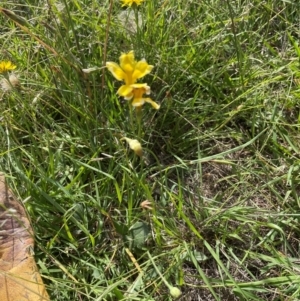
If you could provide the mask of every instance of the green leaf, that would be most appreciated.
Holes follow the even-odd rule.
[[[148,237],[150,232],[150,225],[144,222],[137,222],[129,229],[129,233],[128,237],[130,242],[130,247],[135,248],[142,248],[144,245]]]
[[[126,235],[128,232],[128,228],[125,224],[117,222],[118,221],[113,221],[114,226],[117,233],[121,235]]]

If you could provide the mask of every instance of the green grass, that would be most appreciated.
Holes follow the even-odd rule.
[[[299,27],[300,5],[293,1],[268,0],[264,1],[204,1],[146,0],[139,8],[141,22],[137,32],[124,28],[117,17],[123,10],[119,1],[72,0],[50,1],[38,0],[3,1],[0,7],[13,11],[17,17],[2,10],[0,17],[1,48],[0,60],[10,60],[15,63],[22,88],[0,93],[0,153],[0,167],[7,175],[12,189],[22,199],[31,218],[36,237],[36,259],[52,300],[172,300],[164,280],[182,290],[181,300],[300,300],[300,294],[299,166],[300,118],[299,112],[300,82],[300,68]],[[115,93],[121,84],[104,68],[106,60],[117,62],[120,54],[134,49],[137,61],[143,58],[156,67],[142,81],[151,85],[151,98],[162,105],[158,112],[147,104],[143,106],[140,128],[134,110]],[[140,139],[144,150],[143,158],[137,157],[120,138]],[[152,209],[142,209],[141,202],[150,201]],[[80,70],[94,67],[95,71],[86,74]]]

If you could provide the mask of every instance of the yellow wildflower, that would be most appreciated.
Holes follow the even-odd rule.
[[[0,62],[0,73],[2,73],[13,70],[16,68],[16,65],[12,64],[12,62],[8,61],[4,61]]]
[[[106,66],[116,79],[120,81],[124,81],[126,83],[118,89],[117,94],[123,97],[127,100],[132,100],[132,106],[136,107],[137,109],[142,107],[146,102],[151,104],[155,109],[159,109],[161,107],[151,99],[143,96],[145,94],[150,94],[150,87],[145,83],[136,83],[137,80],[141,78],[150,73],[154,66],[147,64],[146,60],[136,61],[134,57],[134,53],[135,52],[131,51],[127,53],[123,53],[120,57],[120,65],[113,62],[107,62]]]
[[[143,153],[142,147],[139,141],[135,139],[131,139],[126,137],[125,137],[120,140],[125,140],[128,144],[129,146],[135,153],[137,155],[140,157],[142,157]]]
[[[134,84],[130,85],[127,91],[128,93],[125,95],[121,95],[127,100],[131,100],[132,98],[132,103],[131,101],[132,106],[139,108],[146,103],[150,103],[154,109],[158,110],[161,106],[159,105],[150,98],[146,97],[147,98],[143,97],[144,94],[149,95],[150,93],[150,87],[145,83],[137,83],[139,84]]]
[[[130,7],[134,4],[138,5],[137,6],[141,5],[141,2],[145,1],[143,0],[121,0],[122,3],[123,1],[122,7],[124,6],[128,6]]]
[[[112,62],[106,62],[106,66],[116,79],[120,81],[124,81],[126,85],[123,85],[119,88],[118,93],[119,95],[123,96],[128,94],[130,90],[130,85],[134,84],[139,79],[150,73],[154,66],[148,64],[144,59],[140,61],[136,61],[134,57],[134,52],[130,51],[129,53],[122,53],[119,59],[120,61],[120,66],[116,63]]]

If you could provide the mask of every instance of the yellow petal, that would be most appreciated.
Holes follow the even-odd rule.
[[[108,69],[113,75],[116,79],[120,81],[125,79],[126,75],[122,69],[121,69],[119,65],[113,62],[106,62],[106,66]]]
[[[124,6],[128,6],[131,7],[134,3],[138,6],[140,5],[143,0],[120,0],[123,2],[122,7]]]
[[[146,83],[139,83],[130,85],[132,88],[137,89],[144,88],[146,92],[147,91],[151,89],[150,88]]]
[[[11,63],[13,62],[7,61],[3,61],[1,62],[0,63],[0,73],[6,72],[12,70],[14,70],[16,67],[17,66]]]
[[[123,85],[118,89],[117,94],[126,98],[127,98],[131,99],[133,96],[133,92],[132,94],[133,88],[131,86],[127,85]]]
[[[135,139],[132,139],[125,137],[120,140],[126,140],[126,141],[129,145],[129,146],[135,153],[137,155],[141,157],[143,154],[142,146],[141,145],[139,141]]]
[[[147,98],[142,99],[146,102],[151,104],[154,109],[158,110],[160,107],[161,106],[152,100],[153,99]]]
[[[139,84],[132,84],[131,87],[134,88],[133,94],[138,98],[143,96],[143,94],[145,94],[149,95],[151,92],[150,85],[149,87],[146,83],[143,83]]]
[[[142,83],[138,84],[134,84],[130,86],[133,88],[133,97],[132,106],[136,107],[140,107],[145,103],[145,99],[143,98],[143,94],[150,94],[150,87],[145,83]]]
[[[135,69],[132,76],[134,82],[135,81],[138,79],[143,77],[151,72],[154,66],[148,64],[145,60],[140,60],[142,61],[137,62],[135,68]]]
[[[136,62],[134,58],[134,53],[135,52],[131,51],[128,53],[123,53],[120,57],[120,66],[124,71],[125,73],[132,72],[133,72],[134,68],[135,68]]]
[[[123,98],[126,100],[131,100],[133,97],[134,96],[132,92],[131,94],[129,94]]]
[[[131,104],[133,107],[138,107],[142,106],[145,102],[143,98],[134,98]]]

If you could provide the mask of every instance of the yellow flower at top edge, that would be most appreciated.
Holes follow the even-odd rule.
[[[123,1],[122,8],[123,6],[127,6],[131,7],[134,3],[138,6],[142,4],[140,3],[144,1],[145,0],[121,0],[122,3]]]
[[[119,59],[120,61],[120,66],[116,63],[112,62],[106,62],[106,66],[116,79],[120,81],[124,81],[126,85],[122,85],[117,93],[122,96],[126,95],[128,88],[130,91],[130,85],[134,84],[139,79],[150,73],[154,66],[147,64],[146,60],[136,61],[134,57],[134,52],[130,51],[129,53],[122,53]]]
[[[0,73],[2,73],[13,70],[16,68],[16,65],[12,64],[12,62],[8,61],[4,61],[0,62]]]

